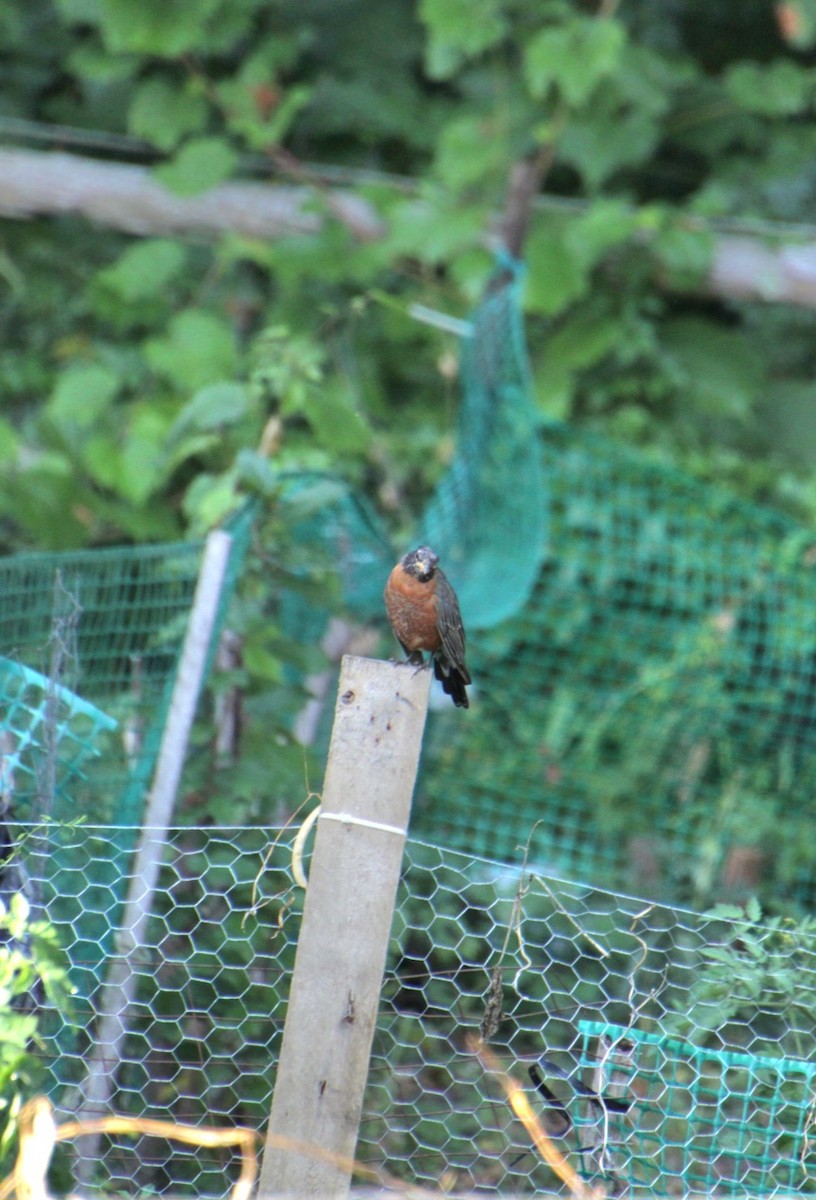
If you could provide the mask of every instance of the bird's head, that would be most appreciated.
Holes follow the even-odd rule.
[[[429,546],[421,546],[406,554],[401,561],[401,565],[406,572],[420,582],[427,582],[432,578],[439,560],[437,555]]]

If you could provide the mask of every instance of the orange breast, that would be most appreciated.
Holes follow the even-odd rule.
[[[441,641],[437,625],[435,587],[433,580],[423,584],[411,576],[398,564],[391,573],[385,591],[385,603],[390,622],[397,638],[407,649],[409,653],[420,650],[432,652],[439,649]]]

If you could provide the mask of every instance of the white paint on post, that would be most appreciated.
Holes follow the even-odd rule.
[[[348,1196],[351,1175],[348,1163],[355,1151],[371,1048],[427,708],[431,671],[348,655],[342,661],[334,724],[270,1117],[268,1141],[261,1171],[259,1195],[294,1200],[341,1200]],[[281,1149],[271,1139],[283,1136],[321,1149],[321,1158]]]
[[[139,954],[143,946],[187,748],[220,605],[232,544],[232,537],[219,529],[208,536],[152,785],[140,838],[135,855],[114,957],[98,1005],[99,1019],[85,1079],[72,1102],[64,1107],[75,1110],[80,1120],[106,1115],[126,1037],[128,1013],[136,988]],[[89,1183],[98,1157],[99,1135],[90,1135],[78,1142],[77,1182]]]

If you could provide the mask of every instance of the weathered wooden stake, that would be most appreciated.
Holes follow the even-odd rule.
[[[395,900],[427,708],[431,671],[346,655],[342,661],[334,724],[270,1117],[269,1134],[288,1136],[339,1156],[335,1163],[279,1149],[267,1143],[260,1177],[259,1196],[303,1200],[345,1200],[351,1177],[348,1161],[354,1154]]]

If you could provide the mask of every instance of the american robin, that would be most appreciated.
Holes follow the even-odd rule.
[[[470,707],[465,688],[472,681],[465,662],[465,635],[456,594],[444,574],[438,567],[438,556],[428,546],[421,546],[405,555],[391,572],[385,588],[385,605],[393,631],[410,662],[423,663],[422,650],[431,653],[436,678],[457,707]]]

